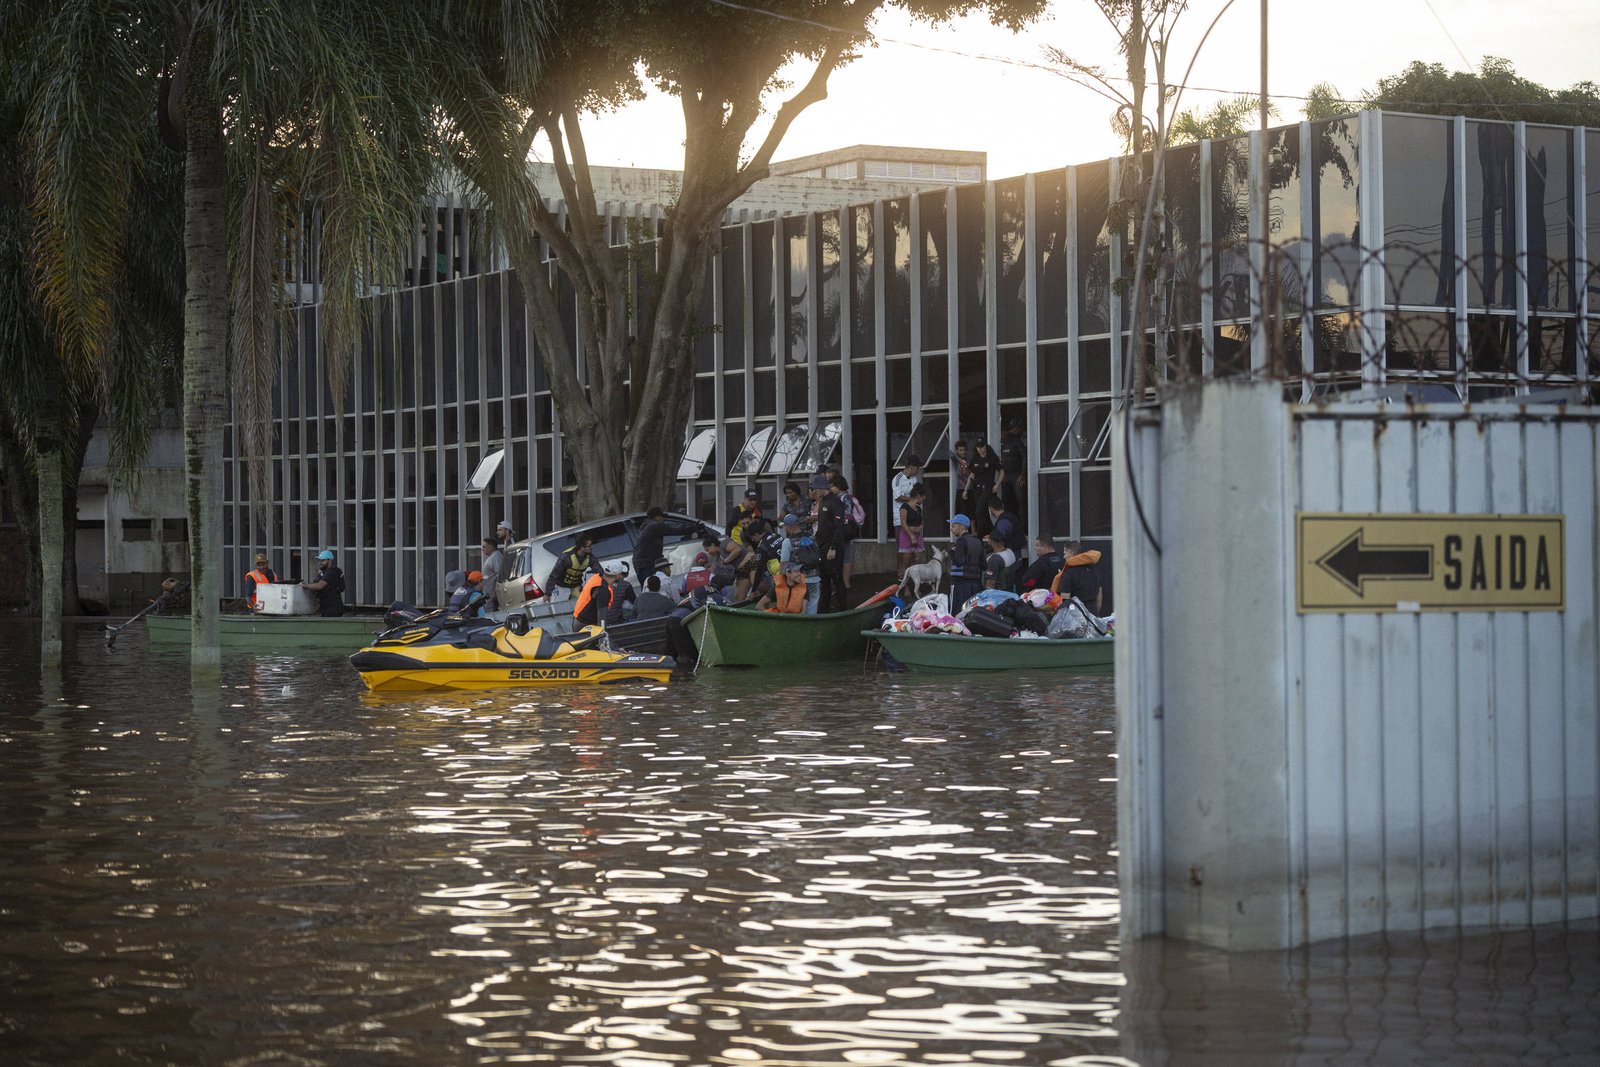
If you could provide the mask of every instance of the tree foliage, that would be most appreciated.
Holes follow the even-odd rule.
[[[1258,127],[1260,97],[1253,94],[1219,100],[1207,109],[1185,109],[1174,116],[1170,125],[1167,144],[1171,146],[1194,143],[1207,139],[1216,139],[1237,136]],[[1269,103],[1269,115],[1277,115],[1276,108]]]
[[[1568,125],[1600,126],[1600,85],[1586,80],[1564,89],[1551,89],[1517,74],[1509,60],[1486,55],[1476,71],[1450,71],[1441,64],[1414,61],[1399,73],[1383,78],[1363,96],[1364,106],[1388,111]]]
[[[490,17],[453,24],[481,56],[482,85],[462,76],[446,104],[457,164],[494,207],[527,304],[578,487],[576,512],[586,518],[667,501],[674,483],[677,448],[689,416],[693,332],[708,260],[726,207],[766,174],[775,152],[795,118],[826,95],[828,77],[872,42],[871,16],[891,5],[929,22],[983,10],[998,24],[1017,28],[1042,12],[1045,0],[771,0],[758,8],[706,0],[688,4],[663,0],[568,0],[541,5],[537,15],[508,2],[504,9],[526,17],[496,21]],[[586,118],[640,97],[650,87],[677,97],[684,123],[684,157],[679,195],[667,213],[650,256],[619,254],[594,195],[584,134]],[[567,210],[558,216],[535,188],[524,159],[543,134]],[[560,278],[541,264],[540,240],[552,250],[572,288],[577,318],[576,351],[562,316]]]

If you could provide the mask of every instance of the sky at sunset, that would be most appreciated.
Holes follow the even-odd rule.
[[[1082,61],[1117,68],[1114,36],[1090,0],[1054,0],[1047,18],[1014,36],[975,16],[938,29],[915,25],[897,11],[885,14],[875,23],[880,44],[831,78],[828,99],[798,118],[776,155],[779,159],[861,143],[986,151],[991,178],[1104,158],[1117,152],[1109,124],[1111,105],[1097,94],[1045,70],[1044,46],[1053,45]],[[1300,97],[1316,82],[1331,81],[1350,98],[1416,59],[1464,69],[1486,54],[1508,58],[1522,76],[1555,88],[1600,78],[1600,0],[1345,0],[1341,3],[1271,0],[1269,88],[1283,122],[1299,120]],[[656,97],[585,125],[592,163],[677,169],[682,165],[681,116],[672,98]],[[1217,23],[1197,60],[1179,107],[1208,106],[1220,96],[1255,91],[1259,83],[1259,0],[1236,0]],[[1180,21],[1169,78],[1180,81],[1208,24],[1224,6],[1222,0],[1196,0]]]

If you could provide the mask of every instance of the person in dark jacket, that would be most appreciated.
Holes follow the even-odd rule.
[[[579,534],[571,549],[560,556],[545,583],[545,600],[549,602],[556,599],[557,592],[564,590],[563,599],[575,597],[584,584],[589,571],[593,568],[592,547],[592,534]]]
[[[301,586],[316,594],[318,600],[319,614],[324,617],[338,617],[344,614],[342,595],[345,589],[345,581],[341,570],[334,564],[335,556],[331,550],[324,550],[317,555],[319,571],[315,581],[301,581]]]
[[[641,621],[669,616],[675,606],[674,601],[662,591],[662,576],[658,573],[650,575],[644,579],[644,591],[637,596],[634,621]]]
[[[973,456],[969,464],[971,475],[971,493],[974,509],[973,513],[979,522],[984,524],[983,528],[972,531],[982,536],[988,533],[989,504],[996,492],[1000,474],[999,458],[986,441],[980,440],[976,442]]]
[[[1103,587],[1097,566],[1102,554],[1099,550],[1083,550],[1079,543],[1069,543],[1064,550],[1064,565],[1058,590],[1063,599],[1070,595],[1075,596],[1090,610],[1097,615],[1102,614],[1104,603]]]
[[[950,606],[952,613],[959,612],[964,602],[980,591],[986,555],[983,544],[971,531],[971,520],[964,514],[958,514],[949,519],[952,541],[949,569],[951,581]]]
[[[1006,548],[1019,560],[1025,557],[1027,542],[1021,522],[1015,515],[1002,507],[1000,496],[993,496],[988,505],[988,512],[990,519],[990,533],[999,532]]]
[[[668,530],[665,509],[653,505],[647,512],[647,521],[640,527],[632,561],[632,573],[636,582],[642,583],[645,577],[653,572],[655,563],[663,554],[664,539]]]
[[[1063,556],[1055,550],[1052,538],[1042,534],[1035,538],[1035,558],[1023,575],[1021,586],[1024,593],[1037,588],[1050,589],[1053,581],[1063,566]]]
[[[446,606],[447,612],[469,618],[479,617],[484,614],[487,606],[487,598],[480,588],[484,575],[478,571],[471,571],[464,575],[463,582],[451,595]]]
[[[810,493],[817,506],[817,519],[815,539],[821,552],[819,568],[820,585],[819,614],[846,608],[846,592],[843,582],[843,566],[848,534],[844,521],[843,503],[835,492],[829,477],[820,474],[813,477],[809,483]]]

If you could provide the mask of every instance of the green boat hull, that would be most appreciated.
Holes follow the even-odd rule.
[[[285,650],[324,649],[352,652],[370,643],[375,634],[385,628],[383,618],[376,616],[346,616],[334,618],[314,616],[260,615],[222,615],[219,622],[220,640],[224,647],[280,651]],[[191,637],[190,617],[149,615],[143,620],[148,626],[151,643],[158,644],[188,644]]]
[[[747,666],[764,667],[803,664],[863,656],[867,645],[862,629],[880,619],[886,609],[882,603],[872,603],[844,612],[814,615],[771,613],[751,609],[706,605],[694,611],[684,621],[699,651],[700,666]]]
[[[873,630],[863,632],[862,637],[874,639],[899,662],[912,669],[975,671],[1056,670],[1083,672],[1110,672],[1114,666],[1114,638],[1058,639],[1036,639],[981,637],[946,634],[916,634]]]

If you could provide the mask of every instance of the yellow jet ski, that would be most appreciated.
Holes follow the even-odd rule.
[[[667,680],[676,664],[669,656],[612,651],[600,627],[587,627],[575,633],[551,633],[539,628],[529,628],[526,614],[513,612],[502,626],[476,620],[434,619],[392,629],[350,657],[352,664],[372,691],[409,691],[433,689],[478,689]]]

